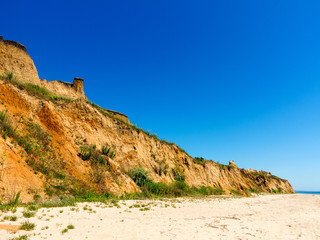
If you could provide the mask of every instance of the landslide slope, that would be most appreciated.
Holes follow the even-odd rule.
[[[235,164],[231,163],[227,166],[210,161],[196,161],[177,146],[160,140],[131,125],[106,114],[100,109],[83,99],[71,100],[60,99],[56,100],[49,100],[9,82],[3,79],[0,83],[0,111],[6,114],[6,121],[16,131],[12,134],[6,134],[4,129],[1,130],[0,147],[1,151],[0,156],[2,165],[1,178],[3,188],[2,197],[10,196],[15,191],[22,190],[23,199],[30,200],[34,194],[54,196],[58,190],[65,191],[70,194],[78,188],[94,189],[97,193],[109,192],[120,194],[139,191],[139,187],[135,183],[127,174],[131,169],[137,167],[146,169],[149,173],[149,177],[155,182],[171,183],[179,174],[184,176],[187,184],[194,187],[209,186],[222,189],[227,193],[236,191],[243,192],[249,189],[270,192],[280,189],[288,194],[294,192],[289,182],[262,171],[250,171],[238,168]],[[101,149],[106,145],[117,155],[109,157],[101,154]],[[105,162],[106,168],[92,163],[93,159],[99,159]],[[90,154],[91,149],[93,153],[99,152],[98,157],[91,156],[90,160],[86,158],[85,154]],[[29,141],[27,145],[21,138]]]
[[[133,169],[139,170],[144,169],[148,172],[149,179],[157,183],[169,184],[182,180],[190,187],[198,187],[209,186],[217,192],[249,194],[247,192],[275,192],[294,193],[289,182],[263,171],[246,170],[238,168],[232,161],[228,166],[202,159],[194,159],[176,145],[159,139],[124,120],[119,118],[87,100],[84,94],[75,94],[72,84],[56,82],[54,84],[64,89],[63,96],[58,96],[61,91],[51,92],[44,87],[51,85],[46,80],[40,80],[32,60],[21,44],[4,40],[0,37],[0,182],[1,186],[0,193],[0,201],[7,201],[13,198],[21,190],[21,198],[25,201],[30,201],[37,195],[44,199],[64,195],[73,195],[86,192],[93,191],[97,194],[112,193],[116,195],[139,192],[141,188],[129,176]]]

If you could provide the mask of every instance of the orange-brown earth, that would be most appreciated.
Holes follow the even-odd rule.
[[[136,166],[147,170],[151,179],[155,182],[171,183],[174,179],[174,169],[180,170],[185,176],[185,181],[188,185],[197,187],[206,186],[223,189],[227,194],[232,190],[244,193],[249,189],[269,192],[280,189],[287,194],[294,192],[289,182],[274,176],[267,172],[240,169],[232,162],[227,166],[221,165],[211,161],[205,161],[199,164],[176,145],[167,143],[159,140],[125,122],[105,114],[91,104],[84,97],[75,98],[74,92],[69,96],[75,99],[74,101],[57,100],[53,101],[40,97],[4,80],[0,80],[0,111],[7,110],[13,124],[21,135],[25,134],[27,119],[40,126],[52,136],[52,157],[48,160],[58,159],[60,163],[56,165],[58,171],[62,171],[64,175],[68,176],[68,183],[93,189],[97,192],[107,191],[116,194],[130,193],[141,190],[126,173]],[[0,172],[1,196],[2,200],[7,200],[20,190],[22,199],[30,202],[35,194],[45,197],[44,189],[49,180],[44,174],[28,164],[28,155],[25,149],[18,145],[13,137],[0,137]],[[3,55],[0,59],[0,66],[6,66],[0,69],[0,74],[4,75],[11,69],[20,81],[26,83],[29,79],[37,79],[36,69],[32,65],[32,61],[26,52],[0,40],[0,51]],[[99,151],[105,145],[110,146],[116,153],[115,158],[104,157],[107,163],[108,169],[95,168],[79,156],[81,146],[89,146],[94,144]],[[4,56],[9,48],[11,56]],[[8,58],[17,60],[7,62]],[[37,81],[33,80],[30,83],[37,84]],[[49,166],[54,167],[54,162]],[[60,181],[55,180],[55,185]]]

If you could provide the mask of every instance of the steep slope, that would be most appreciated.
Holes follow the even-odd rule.
[[[3,199],[8,198],[18,191],[22,189],[22,198],[27,201],[32,199],[36,195],[53,197],[60,194],[69,195],[84,189],[94,189],[96,193],[103,193],[108,192],[118,195],[140,191],[139,187],[128,174],[134,168],[142,168],[147,170],[149,176],[153,181],[169,184],[180,178],[184,178],[187,185],[197,187],[208,186],[228,193],[241,193],[245,194],[249,191],[258,191],[294,193],[289,182],[274,176],[266,172],[240,169],[232,162],[227,166],[201,159],[193,159],[176,145],[162,141],[125,121],[119,119],[83,98],[71,99],[54,95],[34,85],[27,85],[12,76],[4,76],[0,83],[0,113],[7,115],[2,122],[0,117],[0,161],[0,181],[3,187],[1,195]],[[104,155],[101,149],[106,146],[109,151]]]

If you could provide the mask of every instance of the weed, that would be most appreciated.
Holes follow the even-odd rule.
[[[8,205],[12,207],[16,206],[20,203],[19,202],[21,191],[20,191],[17,193],[14,192],[10,198],[9,201]]]
[[[8,239],[11,240],[27,240],[30,238],[26,235],[20,235],[20,236]]]
[[[4,216],[3,220],[16,221],[17,220],[17,216]]]
[[[222,164],[218,162],[217,163],[217,164],[220,170],[224,170],[226,166],[227,165]]]
[[[24,211],[23,214],[24,217],[26,218],[30,218],[35,216],[35,212]]]
[[[74,225],[68,225],[67,228],[70,229],[74,229],[75,228]]]
[[[102,150],[102,154],[111,158],[112,159],[116,156],[116,152],[114,150],[113,151],[111,147],[109,147],[106,145],[107,146],[103,146],[101,152]]]
[[[34,230],[35,226],[35,224],[33,223],[28,222],[30,221],[26,221],[22,223],[20,227],[21,230],[24,230],[29,231]]]
[[[236,195],[242,195],[242,193],[236,190],[232,189],[230,191],[231,194]]]
[[[37,206],[33,205],[29,205],[31,206],[28,206],[28,210],[31,211],[36,211],[38,209]]]
[[[205,163],[205,159],[202,157],[194,157],[193,159],[195,163],[202,165],[206,164]]]

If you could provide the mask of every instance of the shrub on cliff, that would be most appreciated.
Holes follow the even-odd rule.
[[[141,187],[145,185],[146,183],[151,181],[148,176],[148,172],[145,169],[141,168],[136,168],[138,167],[134,168],[129,171],[129,175],[138,186]]]

